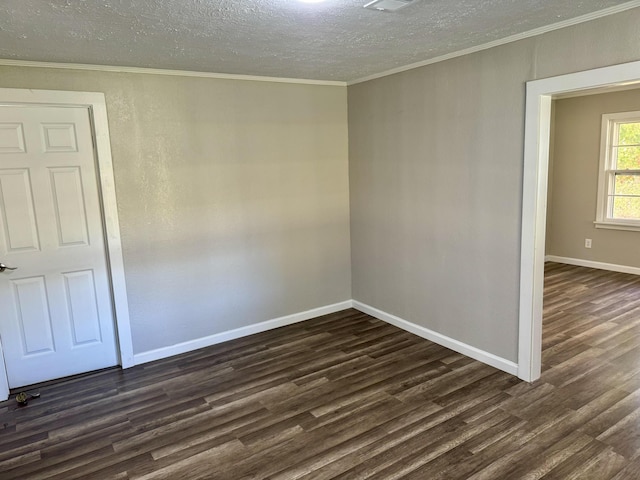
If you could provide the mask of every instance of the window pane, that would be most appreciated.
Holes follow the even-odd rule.
[[[613,218],[624,219],[635,219],[640,220],[640,197],[613,197]]]
[[[614,147],[615,150],[617,150],[617,164],[615,165],[615,169],[623,170],[626,169],[640,169],[640,146],[631,146],[629,147]]]
[[[615,189],[614,191],[615,195],[640,195],[640,175],[630,175],[616,174],[615,177]]]
[[[619,132],[618,145],[636,145],[640,144],[640,122],[636,123],[623,123],[619,124]]]

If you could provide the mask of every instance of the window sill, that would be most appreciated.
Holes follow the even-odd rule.
[[[603,229],[623,230],[630,231],[640,231],[640,222],[631,223],[608,221],[605,222],[601,221],[595,221],[594,223],[596,228]]]

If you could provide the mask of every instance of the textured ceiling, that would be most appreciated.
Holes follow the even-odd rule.
[[[362,8],[367,0],[328,0],[319,4],[306,4],[293,0],[1,0],[0,5],[0,58],[20,60],[140,67],[308,79],[349,81],[440,56],[628,2],[612,0],[419,0],[393,13],[380,12]]]

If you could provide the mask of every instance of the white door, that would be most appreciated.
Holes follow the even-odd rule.
[[[14,388],[56,378],[111,366],[118,364],[110,288],[89,110],[83,107],[28,106],[0,106],[0,262],[17,270],[0,272],[0,334],[10,387]]]

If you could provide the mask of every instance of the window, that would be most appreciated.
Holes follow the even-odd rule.
[[[598,195],[598,208],[595,227],[631,230],[640,230],[640,111],[602,115],[602,132]]]

